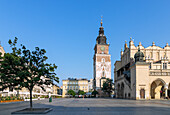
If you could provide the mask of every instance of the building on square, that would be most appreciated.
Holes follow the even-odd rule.
[[[138,46],[135,46],[133,40],[131,39],[129,43],[129,48],[126,42],[123,48],[125,49],[121,51],[121,57],[120,61],[116,61],[114,65],[114,75],[115,89],[115,93],[117,98],[122,98],[141,99],[162,99],[170,97],[170,47],[167,42],[164,48],[155,45],[154,41],[151,46],[145,48],[140,42]]]
[[[66,97],[68,94],[66,93],[70,90],[72,90],[76,93],[78,93],[79,90],[81,90],[85,92],[89,92],[89,80],[85,79],[79,79],[73,78],[69,78],[65,80],[62,80],[63,84],[62,87],[63,85],[62,97]]]
[[[52,88],[52,95],[59,95],[57,96],[62,95],[62,91],[61,87],[60,87],[57,85],[53,85]]]
[[[93,90],[93,79],[89,79],[91,80],[88,80],[88,88],[89,92],[92,92]]]
[[[103,86],[103,82],[105,82],[107,77],[108,78],[111,79],[111,55],[109,53],[109,43],[107,43],[107,39],[105,35],[104,34],[104,29],[102,25],[103,23],[101,18],[101,27],[99,29],[99,34],[96,40],[96,44],[94,48],[95,54],[94,52],[93,63],[93,68],[94,84],[93,88],[96,90],[101,91],[101,89]]]

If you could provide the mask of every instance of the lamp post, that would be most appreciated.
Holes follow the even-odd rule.
[[[20,84],[18,84],[17,95],[18,98],[19,96],[19,90]]]

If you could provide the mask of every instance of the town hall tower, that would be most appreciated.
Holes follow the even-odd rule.
[[[101,27],[99,29],[99,34],[96,40],[96,44],[94,48],[95,53],[93,59],[93,63],[94,85],[94,89],[96,89],[97,90],[102,88],[103,87],[103,83],[106,79],[107,78],[111,79],[111,55],[109,53],[109,43],[107,43],[107,39],[105,35],[104,34],[104,29],[102,25],[103,23],[101,18]]]

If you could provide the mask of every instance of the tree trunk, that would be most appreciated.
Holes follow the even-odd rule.
[[[30,90],[30,108],[32,111],[32,90]]]

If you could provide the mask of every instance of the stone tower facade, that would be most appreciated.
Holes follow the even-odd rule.
[[[109,53],[109,43],[107,43],[107,39],[105,35],[104,34],[104,29],[102,25],[102,19],[101,22],[101,27],[99,29],[99,34],[96,40],[96,44],[94,48],[95,53],[93,58],[94,80],[94,89],[96,89],[97,90],[102,88],[103,87],[103,83],[106,79],[107,78],[111,79],[111,55]]]

